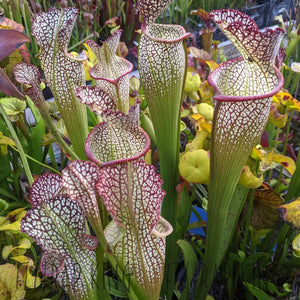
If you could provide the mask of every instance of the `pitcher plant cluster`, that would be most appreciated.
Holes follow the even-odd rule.
[[[125,58],[127,51],[121,41],[123,30],[115,27],[110,37],[100,43],[86,39],[81,52],[69,52],[68,47],[77,17],[82,13],[75,7],[65,7],[37,13],[32,20],[32,34],[39,49],[40,68],[30,63],[28,55],[13,65],[13,76],[9,76],[1,69],[0,90],[7,96],[0,99],[0,130],[1,162],[3,166],[0,204],[4,213],[0,218],[0,234],[4,264],[0,265],[0,295],[17,299],[30,298],[30,289],[37,291],[44,285],[40,298],[48,298],[50,277],[72,299],[111,299],[115,297],[134,299],[207,299],[209,294],[214,295],[215,277],[218,272],[224,275],[227,296],[231,299],[239,292],[257,297],[286,296],[292,293],[287,281],[291,279],[295,266],[299,266],[300,238],[299,230],[300,166],[294,151],[289,145],[291,127],[300,109],[300,102],[284,86],[285,77],[295,86],[290,74],[297,76],[299,52],[294,40],[299,40],[299,28],[285,28],[289,33],[285,52],[281,47],[285,23],[280,24],[279,28],[260,30],[249,16],[237,10],[223,9],[207,12],[201,9],[191,13],[206,25],[201,34],[204,49],[198,49],[190,35],[181,25],[159,24],[155,21],[172,1],[139,0],[136,4],[141,24],[138,34],[138,77],[132,76],[133,64]],[[28,39],[12,20],[1,24],[0,61],[22,49],[26,52]],[[243,277],[241,269],[245,264],[253,269],[261,257],[263,272],[284,267],[283,280],[270,283],[268,278],[263,282],[274,287],[257,287],[259,276]],[[228,61],[213,37],[217,25],[240,53],[240,57]],[[177,272],[182,257],[184,273],[183,285],[178,285]],[[32,113],[35,125],[30,127],[23,111],[28,107]],[[46,101],[43,91],[46,84],[53,94],[54,102]],[[14,192],[22,172],[25,176],[25,187]],[[225,261],[231,266],[232,274],[221,273]],[[190,232],[198,226],[204,228],[202,236]],[[55,141],[61,153],[59,160],[52,149]],[[16,198],[21,195],[27,200],[26,205]],[[191,214],[196,216],[197,222],[190,223]],[[199,215],[199,207],[206,216],[205,220]]]

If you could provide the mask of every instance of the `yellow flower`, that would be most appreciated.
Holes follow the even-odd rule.
[[[292,243],[293,252],[294,256],[297,256],[295,257],[300,258],[300,234],[298,234],[294,239]]]
[[[249,166],[247,165],[245,165],[242,171],[239,181],[239,183],[246,187],[251,189],[255,189],[261,186],[263,182],[263,177],[261,173],[257,178],[253,173],[252,173]]]
[[[280,104],[280,105],[277,109],[281,114],[285,113],[285,110],[298,111],[300,111],[300,102],[296,99],[292,97],[292,95],[287,92],[283,91],[284,92],[280,92],[273,96],[273,101]]]
[[[35,288],[41,285],[41,278],[37,276],[33,276],[32,273],[32,272],[35,268],[34,263],[32,259],[28,257],[23,255],[19,255],[19,256],[10,257],[21,265],[20,270],[23,275],[24,272],[25,276],[25,283],[27,288]]]
[[[7,137],[3,135],[3,134],[0,130],[0,148],[3,155],[6,155],[7,153],[7,147],[10,145],[15,146],[15,145],[14,141]]]
[[[85,60],[83,63],[85,78],[86,81],[91,81],[92,79],[92,77],[90,75],[90,70],[98,61],[97,57],[95,55],[89,46],[85,43],[83,44],[85,47],[87,49],[82,51],[87,55],[88,59],[89,60]],[[70,53],[73,57],[77,57],[78,55],[78,53],[74,51]]]
[[[185,81],[184,91],[187,93],[191,93],[195,92],[200,88],[201,80],[199,74],[195,72],[188,71],[186,77],[186,83]]]
[[[191,116],[195,121],[195,127],[196,131],[207,131],[210,135],[212,127],[212,126],[210,122],[207,122],[205,116],[199,113],[196,113]],[[207,115],[209,114],[208,112]]]
[[[11,299],[18,300],[24,299],[25,295],[25,288],[24,279],[22,275],[18,269],[12,264],[8,264],[0,265],[0,299],[7,300]]]
[[[213,119],[213,115],[214,111],[212,106],[206,103],[201,103],[196,105],[198,112],[203,116],[204,116],[207,121],[212,121]]]
[[[298,197],[298,198],[291,202],[283,205],[279,207],[280,214],[283,219],[293,227],[297,228],[299,231],[300,227],[300,197]]]
[[[295,171],[296,167],[296,165],[293,159],[289,157],[284,155],[278,154],[277,150],[273,149],[265,148],[260,147],[262,146],[258,146],[255,148],[253,148],[252,152],[250,155],[250,157],[257,161],[260,161],[259,171],[264,172],[268,170],[276,168],[279,164],[287,170],[292,176]]]
[[[196,135],[193,140],[188,143],[187,143],[186,147],[185,152],[193,150],[202,149],[204,148],[204,145],[205,141],[208,137],[208,132],[203,130],[204,131],[198,131],[197,130]]]
[[[247,163],[244,167],[241,175],[239,181],[239,183],[248,188],[254,189],[259,187],[263,183],[263,178],[262,173],[268,170],[273,169],[280,165],[286,169],[292,176],[295,171],[296,165],[293,159],[287,156],[279,154],[275,149],[262,148],[261,146],[256,146],[258,147],[253,148]],[[256,166],[259,161],[259,167],[258,174],[257,178],[254,173],[252,173]]]
[[[85,46],[86,50],[83,51],[86,53],[86,54],[90,63],[94,66],[98,61],[97,57],[96,56],[92,50],[91,49],[89,45],[85,43],[82,44]]]
[[[209,180],[210,169],[209,152],[202,149],[199,149],[190,151],[181,156],[179,164],[179,170],[182,177],[187,181],[193,183],[199,183],[208,184]]]
[[[272,103],[269,115],[269,120],[274,126],[279,128],[283,128],[286,124],[288,117],[287,113],[285,113],[281,114],[278,110],[278,109],[282,108],[280,103],[275,103],[277,102],[273,103]],[[283,112],[285,110],[284,108]]]
[[[0,217],[0,231],[11,230],[15,231],[19,231],[20,229],[20,225],[21,219],[25,216],[26,212],[25,209],[27,208],[19,208],[10,212],[7,216],[8,217]]]
[[[26,253],[26,249],[28,249],[31,247],[31,243],[29,239],[25,238],[23,238],[18,241],[18,245],[14,247],[13,245],[5,245],[2,250],[2,258],[5,260],[7,260],[9,256],[17,256],[22,255]]]
[[[210,61],[206,61],[206,64],[209,66],[210,70],[210,71],[214,71],[218,66],[219,68],[219,63],[218,65],[215,61],[209,60]]]
[[[200,88],[200,92],[201,100],[206,103],[212,105],[213,94],[214,94],[212,86],[211,87],[207,81],[204,81],[201,86]]]

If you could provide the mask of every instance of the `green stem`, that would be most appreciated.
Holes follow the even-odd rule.
[[[287,147],[289,136],[290,128],[293,115],[293,111],[291,111],[287,123],[286,133],[284,142],[283,147],[282,154],[285,155],[286,153]],[[283,171],[283,167],[281,166],[279,175],[276,187],[275,188],[275,192],[278,192],[280,187],[281,180]]]
[[[299,84],[300,73],[294,73],[293,81],[291,86],[289,90],[290,94],[292,94],[292,96],[297,88],[298,90]],[[297,94],[298,93],[295,93],[295,98]]]
[[[26,158],[25,153],[23,149],[20,141],[11,123],[8,118],[8,117],[3,108],[1,104],[0,105],[0,111],[13,139],[19,152],[19,153],[27,179],[31,187],[34,181],[30,170],[28,162]]]
[[[290,69],[292,68],[288,68],[286,71],[287,75],[285,76],[284,87],[285,89],[289,89],[288,88],[292,79],[294,72]]]
[[[96,255],[97,259],[97,286],[103,285],[100,289],[104,286],[104,279],[103,266],[104,256],[107,258],[112,268],[117,274],[120,280],[122,280],[127,289],[128,295],[130,299],[135,300],[143,299],[147,299],[144,294],[137,285],[131,283],[131,278],[125,274],[124,270],[120,268],[114,257],[108,249],[109,249],[104,233],[102,223],[100,219],[96,219],[88,218],[92,228],[99,242],[99,244]],[[102,205],[100,205],[100,208],[103,208],[103,202],[100,198],[98,201],[99,205],[102,201]]]
[[[103,264],[104,266],[104,252],[101,246],[98,246],[96,250],[96,254],[97,270],[96,287],[97,291],[96,296],[99,297],[94,299],[99,299],[100,296],[103,299],[110,299],[110,296],[109,298],[108,293],[105,288],[104,275]]]
[[[279,127],[277,127],[276,131],[276,135],[273,148],[276,149],[277,149],[278,140],[280,131]],[[273,169],[270,170],[269,179],[269,184],[271,183],[272,177]]]
[[[120,280],[122,280],[127,290],[128,295],[129,299],[133,300],[148,299],[147,297],[139,287],[139,286],[131,282],[131,278],[125,274],[125,270],[121,269],[114,257],[108,249],[108,246],[104,234],[103,228],[100,220],[95,221],[93,220],[89,220],[95,234],[99,242],[99,246],[97,250],[97,284],[99,285],[104,284],[103,267],[103,260],[105,255],[109,262],[112,268],[117,274]]]
[[[286,56],[285,62],[287,63],[289,61],[291,54],[292,56],[294,52],[295,54],[295,50],[299,42],[300,38],[300,37],[297,33],[297,31],[298,30],[293,30],[290,34],[291,39],[288,44],[288,45],[285,50]],[[298,25],[298,27],[297,29],[300,27]]]
[[[52,171],[56,173],[60,174],[62,173],[57,170],[37,160],[30,156],[25,153],[25,157],[26,157],[32,161]],[[11,145],[10,146],[11,148],[19,153],[20,153],[18,149]]]
[[[19,208],[24,208],[24,207],[29,209],[31,208],[31,204],[23,201],[19,202],[10,202],[8,207],[10,208],[7,210],[11,211]]]
[[[58,167],[55,157],[52,144],[50,144],[49,147],[48,152],[51,162],[56,170],[58,170]]]
[[[249,227],[251,218],[251,214],[253,206],[254,194],[255,190],[253,188],[250,192],[250,195],[248,205],[247,217],[245,222],[245,226],[244,241],[241,248],[244,252],[248,243],[249,229]]]
[[[67,52],[68,51],[69,52],[75,48],[82,44],[89,39],[93,38],[96,35],[98,38],[98,34],[95,32],[93,32],[77,43],[68,48]]]
[[[73,159],[79,159],[79,158],[71,148],[66,143],[58,132],[53,122],[47,107],[46,102],[42,102],[38,107],[38,109],[46,125],[54,137],[57,142],[66,154],[67,154]]]
[[[23,113],[20,113],[19,116],[18,120],[16,122],[17,127],[18,127],[26,139],[28,143],[30,139],[30,137],[29,131],[25,123],[24,117]]]

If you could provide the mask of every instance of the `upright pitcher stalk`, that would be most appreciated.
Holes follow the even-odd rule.
[[[141,79],[153,123],[159,154],[161,176],[164,182],[163,188],[167,193],[162,205],[162,216],[166,218],[172,225],[174,229],[176,225],[176,214],[177,198],[176,187],[178,180],[179,140],[180,133],[179,124],[183,87],[185,81],[186,65],[187,58],[186,53],[185,39],[190,35],[180,26],[155,24],[154,21],[160,13],[171,1],[156,1],[138,1],[138,7],[143,18],[142,31],[139,47],[139,70]],[[165,278],[163,286],[162,295],[165,295],[167,290],[171,293],[166,296],[170,298],[173,290],[176,262],[169,260],[171,259],[176,260],[178,249],[175,238],[176,230],[167,238],[166,259]]]
[[[280,29],[260,31],[253,20],[248,16],[238,11],[232,10],[218,10],[210,12],[210,15],[241,53],[242,57],[226,62],[210,74],[208,81],[214,88],[217,95],[215,97],[216,103],[213,122],[213,128],[211,144],[211,168],[208,210],[207,240],[204,263],[200,277],[197,283],[196,294],[197,299],[205,299],[212,283],[215,272],[220,265],[230,243],[242,207],[244,203],[243,197],[234,196],[242,169],[252,149],[256,145],[268,119],[272,96],[278,92],[283,84],[282,75],[274,65],[278,52],[281,38],[284,32]]]
[[[35,16],[33,24],[32,34],[36,39],[41,48],[40,58],[42,67],[44,71],[46,81],[51,89],[68,132],[72,146],[76,154],[82,159],[86,159],[84,148],[85,140],[88,134],[87,115],[85,106],[76,98],[75,91],[76,87],[85,85],[84,71],[82,61],[88,59],[84,53],[80,56],[74,58],[67,52],[67,48],[76,18],[79,12],[76,8],[66,8],[61,11],[53,10],[47,13],[42,13]]]

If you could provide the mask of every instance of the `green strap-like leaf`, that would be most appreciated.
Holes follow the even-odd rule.
[[[190,299],[190,286],[195,274],[196,269],[198,265],[198,261],[197,257],[193,248],[187,241],[183,240],[178,240],[177,243],[183,252],[185,269],[186,273],[186,285],[182,294],[181,299],[185,300],[186,299]]]
[[[294,197],[300,197],[300,152],[298,152],[298,156],[296,164],[296,169],[294,174],[289,185],[288,192],[285,198],[287,202],[288,201],[289,201]]]
[[[126,162],[101,168],[99,181],[96,186],[100,195],[103,197],[105,206],[112,216],[113,220],[105,230],[105,235],[113,253],[118,263],[127,276],[131,276],[143,289],[149,299],[158,299],[163,276],[165,244],[165,236],[169,234],[172,230],[170,224],[159,216],[161,202],[165,194],[161,189],[162,182],[159,176],[155,172],[154,167],[150,165],[146,165],[144,161],[136,161],[132,162]]]

